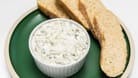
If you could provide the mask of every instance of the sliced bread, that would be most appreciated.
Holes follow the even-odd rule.
[[[116,16],[110,11],[106,9],[104,10],[102,10],[98,12],[96,12],[96,16],[95,14],[93,21],[93,27],[92,25],[93,29],[92,30],[94,31],[98,39],[98,40],[103,41],[106,37],[107,36],[114,36],[114,37],[118,36],[118,37],[122,36],[122,29],[118,20]],[[103,17],[100,17],[101,16]],[[98,23],[99,22],[101,23]],[[107,35],[108,34],[110,35]]]
[[[101,2],[100,0],[79,0],[79,9],[81,12],[85,17],[86,18],[92,23],[93,21],[94,16],[97,11],[101,11],[101,10],[105,9],[105,7]]]
[[[39,9],[45,14],[51,17],[52,18],[59,18],[57,17],[62,18],[69,18],[69,17],[64,11],[61,6],[60,7],[57,3],[57,0],[37,0],[38,6]]]
[[[94,25],[93,24],[94,14],[95,16],[96,12],[100,11],[104,9],[105,9],[105,7],[101,2],[100,0],[79,0],[79,9],[83,15],[86,19],[91,25],[89,26],[91,30],[92,31],[95,38],[97,38],[95,34],[96,34],[94,29],[95,29]],[[96,29],[96,31],[97,31],[97,30]]]
[[[101,55],[100,62],[101,68],[107,76],[111,77],[115,77],[123,73],[123,70],[124,72],[127,56],[127,51],[126,44],[122,30],[122,29],[118,20],[115,15],[111,12],[107,10],[103,10],[105,11],[101,11],[97,13],[96,14],[94,18],[94,23],[95,27],[96,27],[98,28],[94,30],[98,30],[96,35],[96,37],[98,33],[98,40],[100,41],[101,47]]]
[[[88,20],[91,24],[91,26],[90,27],[93,34],[99,41],[101,46],[101,52],[100,65],[102,70],[107,76],[112,77],[116,77],[121,74],[122,74],[125,68],[126,61],[127,57],[127,53],[126,44],[122,30],[122,29],[119,22],[117,18],[113,13],[106,9],[104,5],[102,4],[100,0],[79,0],[79,8],[82,13]]]
[[[79,22],[87,29],[89,29],[89,25],[87,21],[80,11],[79,9],[78,2],[79,4],[79,0],[59,0],[59,3],[64,9],[68,14],[69,16],[70,14],[70,17],[74,20],[78,21]]]

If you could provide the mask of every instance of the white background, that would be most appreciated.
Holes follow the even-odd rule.
[[[0,0],[0,78],[10,78],[5,61],[4,52],[4,48],[6,37],[8,33],[8,32],[15,21],[24,13],[31,8],[35,6],[36,6],[36,0]],[[138,78],[138,54],[136,53],[138,50],[138,0],[102,0],[105,5],[106,6],[118,16],[125,24],[129,30],[133,38],[135,45],[135,61],[134,65],[133,70],[130,75],[129,78]]]

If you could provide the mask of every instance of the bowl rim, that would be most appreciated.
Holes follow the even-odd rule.
[[[34,11],[38,9],[38,8],[39,7],[35,6],[31,8],[21,15],[13,24],[9,30],[9,31],[6,38],[5,43],[4,52],[5,60],[7,67],[8,70],[10,75],[11,75],[12,78],[20,78],[20,77],[15,70],[11,62],[9,51],[9,47],[10,41],[12,34],[17,26],[22,20],[23,19],[29,14]],[[121,78],[127,78],[131,71],[132,71],[134,63],[135,55],[135,47],[134,42],[130,33],[128,29],[127,29],[125,24],[119,19],[120,23],[125,31],[128,37],[128,38],[130,45],[130,59],[127,67],[126,68],[126,69],[122,75]]]
[[[29,45],[29,48],[30,52],[34,59],[38,62],[39,60],[39,64],[40,63],[49,67],[61,67],[59,68],[63,67],[67,67],[72,66],[78,63],[84,59],[85,59],[85,58],[89,52],[90,46],[90,38],[88,33],[86,29],[80,24],[70,19],[62,18],[51,18],[53,19],[49,19],[44,21],[36,26],[32,31],[29,37],[29,43],[28,41]],[[43,25],[44,25],[51,22],[55,22],[56,21],[66,22],[74,24],[77,28],[79,28],[84,32],[86,37],[87,37],[88,45],[88,46],[85,53],[77,60],[74,62],[67,64],[63,65],[55,64],[50,64],[46,62],[45,63],[42,59],[41,61],[41,57],[36,55],[33,51],[34,51],[32,48],[31,42],[32,38],[35,33],[39,28],[43,27]]]

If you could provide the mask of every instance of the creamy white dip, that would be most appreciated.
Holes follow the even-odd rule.
[[[78,60],[86,53],[89,46],[89,44],[88,46],[89,40],[88,33],[82,27],[78,26],[78,24],[67,21],[61,20],[53,20],[55,21],[50,21],[42,24],[37,27],[33,30],[31,40],[30,38],[31,47],[35,55],[40,56],[42,61],[51,64],[56,64],[63,65],[70,64]]]

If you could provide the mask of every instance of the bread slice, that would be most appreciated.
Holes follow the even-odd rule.
[[[118,20],[116,16],[111,12],[107,10],[102,10],[104,11],[97,12],[94,18],[94,24],[96,28],[95,30],[97,30],[96,33],[97,33],[96,36],[97,36],[99,41],[100,41],[101,47],[101,55],[100,62],[101,68],[106,75],[110,77],[115,77],[123,73],[123,70],[124,72],[127,56],[127,51],[126,44],[122,30],[122,29]],[[98,33],[98,37],[97,35]]]
[[[69,14],[71,18],[79,22],[87,29],[89,29],[89,26],[87,21],[80,11],[79,9],[79,5],[78,7],[79,0],[59,0],[59,3],[64,9],[68,14],[68,16]]]
[[[52,18],[69,18],[69,17],[64,11],[62,8],[63,7],[61,7],[57,4],[57,0],[37,0],[38,6],[41,11],[45,14],[51,17]]]
[[[98,12],[96,12],[96,16],[95,14],[93,21],[93,25],[92,28],[93,26],[93,31],[94,31],[98,39],[98,40],[102,41],[108,36],[118,36],[118,37],[122,36],[122,29],[119,22],[117,17],[110,11],[106,9],[104,10],[102,10]],[[99,22],[101,23],[98,23]],[[107,35],[108,34],[110,35]]]
[[[94,26],[93,23],[94,15],[97,14],[95,13],[100,11],[106,9],[104,5],[102,4],[100,0],[79,0],[79,9],[83,15],[91,25],[90,24],[90,29],[93,29],[90,31],[92,31],[95,38],[96,38],[94,30],[96,28],[92,26]]]
[[[106,9],[104,5],[102,4],[100,0],[79,0],[79,7],[81,8],[79,8],[83,15],[84,15],[92,24],[95,13],[104,9]],[[88,15],[88,16],[87,17],[87,15]]]

